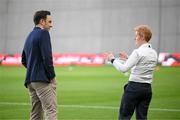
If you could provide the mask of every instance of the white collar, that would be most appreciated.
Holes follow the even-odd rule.
[[[149,43],[145,43],[143,44],[137,49],[147,47],[151,48],[151,44]]]

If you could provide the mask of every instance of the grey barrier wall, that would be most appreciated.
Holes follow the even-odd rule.
[[[153,36],[151,42],[154,48],[159,52],[180,52],[180,0],[0,0],[0,53],[7,53],[11,54],[16,53],[21,53],[26,37],[31,30],[32,30],[34,26],[33,21],[33,15],[35,11],[40,10],[50,10],[52,14],[53,20],[53,28],[51,32],[50,32],[52,39],[53,52],[58,53],[101,53],[109,51],[116,53],[120,51],[125,51],[129,53],[135,48],[134,43],[134,33],[133,29],[136,25],[143,24],[147,24],[152,27]]]

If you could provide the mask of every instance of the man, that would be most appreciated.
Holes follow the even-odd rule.
[[[43,114],[45,111],[45,118],[49,120],[56,120],[57,118],[57,113],[56,86],[55,75],[52,58],[52,53],[51,42],[50,38],[49,31],[52,26],[52,20],[50,12],[42,10],[43,11],[37,11],[34,16],[34,20],[35,26],[28,36],[26,40],[22,54],[22,63],[26,68],[26,74],[25,85],[29,90],[31,100],[32,104],[32,108],[31,112],[30,117],[31,120],[39,120],[43,119]]]
[[[148,108],[151,100],[152,94],[151,84],[152,82],[153,72],[156,66],[157,62],[157,54],[155,50],[153,49],[149,43],[150,40],[152,35],[150,28],[146,25],[140,25],[136,27],[135,28],[135,43],[137,47],[132,53],[129,57],[128,57],[126,53],[120,53],[120,58],[125,61],[123,62],[117,59],[115,59],[114,55],[110,52],[106,54],[106,59],[110,61],[116,69],[122,72],[125,72],[131,69],[131,73],[130,75],[128,84],[124,86],[124,93],[122,97],[119,116],[119,120],[130,120],[134,112],[135,109],[136,111],[136,119],[141,120],[146,120],[147,118]]]

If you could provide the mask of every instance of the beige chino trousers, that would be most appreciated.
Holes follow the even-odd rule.
[[[57,120],[57,105],[56,88],[56,81],[54,80],[50,83],[36,82],[32,82],[32,83],[28,85],[30,97],[32,105],[32,111],[31,109],[30,119],[33,120],[43,120],[44,112],[45,114],[45,120]]]

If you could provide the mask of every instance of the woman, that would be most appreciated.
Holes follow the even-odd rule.
[[[111,62],[116,69],[122,72],[126,72],[130,69],[131,69],[131,73],[129,78],[128,83],[124,88],[124,93],[122,97],[121,104],[119,112],[119,120],[130,120],[134,112],[135,109],[136,111],[136,119],[145,120],[147,119],[148,108],[151,100],[152,94],[151,84],[152,82],[153,72],[156,66],[157,62],[157,55],[156,50],[152,49],[151,44],[149,44],[152,34],[150,29],[149,26],[145,25],[140,25],[134,28],[135,32],[135,44],[137,48],[132,53],[129,57],[126,53],[120,53],[120,58],[125,61],[123,62],[122,62],[114,57],[114,56],[111,52],[107,53],[106,54],[106,59]]]

